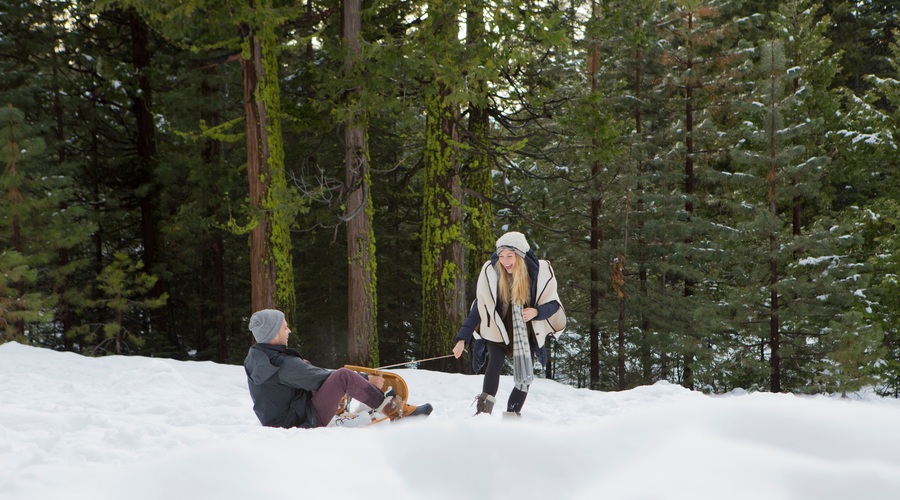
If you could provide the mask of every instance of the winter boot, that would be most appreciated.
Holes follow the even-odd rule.
[[[404,417],[415,416],[427,416],[431,414],[433,410],[432,404],[427,403],[420,405],[416,406],[410,405],[404,405],[404,409],[403,413]]]
[[[475,400],[476,406],[476,415],[483,413],[491,414],[496,398],[489,394],[483,392],[477,396]]]
[[[502,416],[504,420],[509,420],[513,421],[521,419],[521,413],[512,411],[505,411]]]

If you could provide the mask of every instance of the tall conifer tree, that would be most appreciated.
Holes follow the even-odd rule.
[[[37,162],[27,160],[39,158],[44,146],[43,141],[33,136],[22,112],[8,104],[0,110],[0,159],[4,167],[0,189],[0,239],[4,244],[0,270],[6,275],[0,285],[0,318],[3,340],[26,339],[26,322],[35,322],[41,318],[41,309],[48,306],[48,296],[32,288],[36,280],[36,270],[44,261],[44,250],[37,239],[42,228],[35,224],[41,213],[53,208],[47,204],[46,187],[41,186],[40,176],[29,174],[26,166],[37,166]]]
[[[169,40],[180,43],[187,37],[195,37],[212,46],[227,46],[240,51],[244,96],[245,132],[250,208],[253,221],[250,225],[250,286],[251,310],[277,307],[283,309],[291,323],[295,312],[296,298],[290,229],[294,222],[293,218],[301,203],[287,185],[281,124],[281,95],[279,87],[278,43],[277,30],[296,13],[297,7],[285,7],[271,0],[248,0],[232,5],[206,1],[189,3],[169,1],[154,4],[127,0],[103,0],[102,4],[132,6]],[[196,20],[203,15],[213,18],[227,19],[229,24],[240,36],[239,46],[234,46],[235,39],[222,31],[220,25],[211,25],[199,30]]]
[[[348,267],[349,274],[348,285],[348,359],[351,364],[375,367],[380,364],[378,347],[375,240],[372,224],[373,208],[367,137],[366,117],[359,108],[358,90],[345,96],[348,110],[344,123],[344,136],[347,201],[345,215],[347,222]],[[362,21],[359,0],[342,0],[342,37],[345,48],[344,76],[352,81],[361,66]]]
[[[675,357],[663,356],[667,360],[661,367],[662,373],[673,373],[675,379],[688,388],[696,388],[695,372],[710,367],[709,330],[716,325],[715,290],[717,285],[707,271],[716,258],[717,225],[711,224],[713,213],[706,195],[715,191],[709,169],[723,154],[723,129],[733,91],[731,87],[736,45],[727,1],[680,0],[673,3],[660,24],[662,51],[663,75],[656,89],[668,123],[656,136],[658,151],[652,163],[656,212],[662,214],[665,222],[649,245],[662,244],[666,254],[654,264],[659,271],[659,293],[669,305],[667,322]]]
[[[857,338],[856,347],[870,344],[872,330],[862,320],[853,296],[856,288],[863,288],[866,278],[841,256],[850,251],[846,234],[853,229],[820,216],[814,223],[804,216],[803,208],[814,214],[822,176],[828,162],[820,141],[830,108],[826,92],[835,66],[824,54],[823,32],[828,20],[816,21],[814,8],[805,0],[786,2],[773,17],[773,37],[760,43],[755,60],[757,78],[745,78],[752,90],[745,99],[742,140],[735,154],[738,170],[732,177],[737,213],[733,245],[728,245],[736,255],[735,284],[727,302],[736,308],[732,330],[738,333],[738,345],[732,345],[728,373],[746,377],[729,383],[756,387],[763,386],[772,391],[847,390],[851,378],[862,380],[858,373],[849,375],[850,357],[861,363],[867,350],[853,351],[851,338]]]
[[[493,163],[491,155],[491,128],[488,86],[496,81],[496,76],[486,70],[493,67],[491,42],[495,37],[487,28],[485,0],[472,0],[466,3],[466,48],[469,53],[468,61],[477,63],[469,67],[471,88],[468,106],[468,126],[460,140],[467,145],[466,161],[463,180],[465,188],[472,193],[466,199],[466,232],[469,249],[465,263],[466,269],[466,280],[472,289],[486,257],[492,253],[495,239],[494,228],[494,209],[490,201],[493,196]]]
[[[459,107],[452,98],[454,81],[451,73],[457,71],[457,63],[460,3],[453,1],[430,4],[426,25],[419,34],[425,42],[424,50],[434,61],[427,65],[430,82],[424,93],[426,121],[425,127],[424,176],[422,243],[423,330],[422,355],[428,357],[443,355],[451,350],[453,334],[464,317],[464,262],[462,220],[463,201],[459,173],[460,166],[457,125],[459,121]]]
[[[668,347],[659,343],[661,326],[667,324],[665,320],[656,320],[666,315],[657,297],[650,297],[653,288],[650,263],[664,255],[652,255],[657,245],[646,245],[653,239],[645,234],[664,215],[650,213],[655,205],[647,190],[654,183],[649,166],[655,152],[650,139],[662,125],[657,115],[662,106],[653,100],[659,96],[651,90],[659,83],[659,57],[655,29],[661,11],[657,1],[623,2],[612,0],[599,3],[604,34],[599,41],[603,73],[600,82],[616,82],[605,84],[609,109],[623,121],[621,143],[625,149],[602,172],[609,191],[608,215],[604,217],[610,236],[602,251],[606,257],[601,267],[608,298],[599,310],[603,317],[615,318],[616,343],[611,343],[604,349],[607,378],[616,383],[606,385],[620,389],[651,381],[658,370],[656,359],[663,359]],[[615,183],[609,178],[614,172],[619,178]]]

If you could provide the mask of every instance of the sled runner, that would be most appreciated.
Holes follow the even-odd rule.
[[[345,368],[364,374],[381,376],[384,380],[384,387],[381,389],[386,392],[393,389],[394,397],[398,398],[401,403],[401,417],[418,416],[425,416],[430,415],[433,409],[429,403],[416,406],[408,403],[409,390],[405,380],[398,374],[377,369],[353,365],[344,365]],[[336,413],[339,417],[349,411],[351,400],[346,395]],[[384,417],[372,421],[372,423],[377,423],[388,419]]]

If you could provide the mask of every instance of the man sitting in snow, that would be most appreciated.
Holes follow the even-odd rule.
[[[263,426],[289,428],[296,427],[309,428],[327,426],[334,416],[346,394],[394,421],[401,416],[401,401],[390,392],[383,394],[384,379],[376,374],[366,378],[357,372],[344,368],[329,370],[317,367],[302,358],[296,350],[287,348],[288,337],[291,332],[282,312],[277,310],[267,309],[255,313],[250,317],[249,327],[257,343],[251,347],[244,362],[250,392],[254,405],[254,411]]]

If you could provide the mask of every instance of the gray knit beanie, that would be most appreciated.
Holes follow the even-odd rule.
[[[284,320],[284,314],[280,311],[272,309],[265,309],[255,312],[251,317],[249,323],[249,328],[257,342],[262,343],[269,343],[275,338],[283,324]]]
[[[512,231],[504,234],[496,241],[496,251],[499,252],[504,249],[508,249],[512,250],[521,257],[524,258],[526,253],[531,249],[524,235],[519,232]]]

